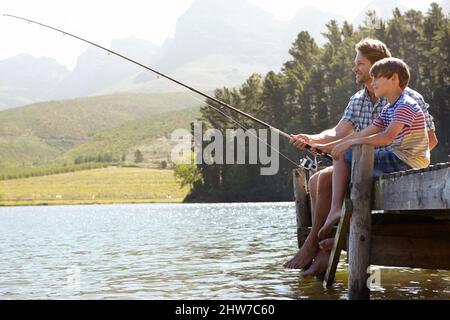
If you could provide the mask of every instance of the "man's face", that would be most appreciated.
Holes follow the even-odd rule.
[[[358,51],[354,61],[354,66],[352,70],[355,74],[357,84],[365,84],[371,81],[370,73],[369,73],[371,66],[372,68],[372,63],[365,57],[359,52]]]

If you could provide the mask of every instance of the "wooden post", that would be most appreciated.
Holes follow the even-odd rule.
[[[365,145],[358,145],[353,147],[353,154],[351,180],[352,184],[351,193],[351,199],[353,206],[353,213],[350,222],[349,249],[349,284],[349,299],[370,299],[370,289],[367,285],[369,266],[370,266],[371,214],[372,196],[373,176],[374,150],[373,146]]]
[[[303,244],[308,234],[308,228],[312,226],[308,192],[307,185],[307,179],[305,171],[302,169],[293,169],[293,182],[296,210],[297,234],[298,245],[300,249]]]
[[[345,198],[341,213],[340,221],[334,239],[333,248],[332,248],[327,269],[325,275],[323,282],[324,288],[328,288],[333,284],[342,249],[347,241],[347,236],[352,210],[352,204],[350,199]]]

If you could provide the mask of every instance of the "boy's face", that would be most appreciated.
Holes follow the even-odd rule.
[[[358,51],[354,61],[354,66],[352,70],[355,74],[357,84],[364,84],[368,83],[371,79],[370,74],[370,70],[372,66],[372,63]]]
[[[387,77],[381,76],[377,76],[379,77],[373,77],[372,80],[372,86],[374,90],[374,93],[376,97],[386,97],[388,92],[394,88],[395,88],[394,76],[389,79]]]

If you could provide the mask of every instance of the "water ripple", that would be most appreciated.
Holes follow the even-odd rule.
[[[299,270],[286,270],[281,266],[296,250],[295,208],[293,203],[250,203],[246,204],[176,204],[32,207],[0,208],[0,298],[5,299],[347,299],[347,268],[344,257],[338,267],[335,286],[325,291],[320,281],[301,278]],[[381,268],[382,285],[373,290],[373,298],[427,299],[450,298],[450,272],[415,269]]]

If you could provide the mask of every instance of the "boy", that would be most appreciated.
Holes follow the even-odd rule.
[[[410,75],[408,67],[402,60],[395,58],[385,58],[375,63],[370,70],[375,96],[387,98],[389,104],[384,107],[381,113],[370,126],[348,138],[344,138],[340,143],[333,148],[332,153],[334,164],[332,183],[332,203],[328,217],[324,225],[319,232],[319,239],[323,239],[329,236],[334,225],[338,222],[343,202],[347,189],[352,154],[350,149],[353,145],[362,144],[369,144],[379,148],[374,150],[374,174],[378,176],[386,173],[427,167],[430,162],[430,155],[428,137],[424,114],[415,100],[404,94],[404,90],[409,82]],[[316,145],[319,150],[325,145]]]

